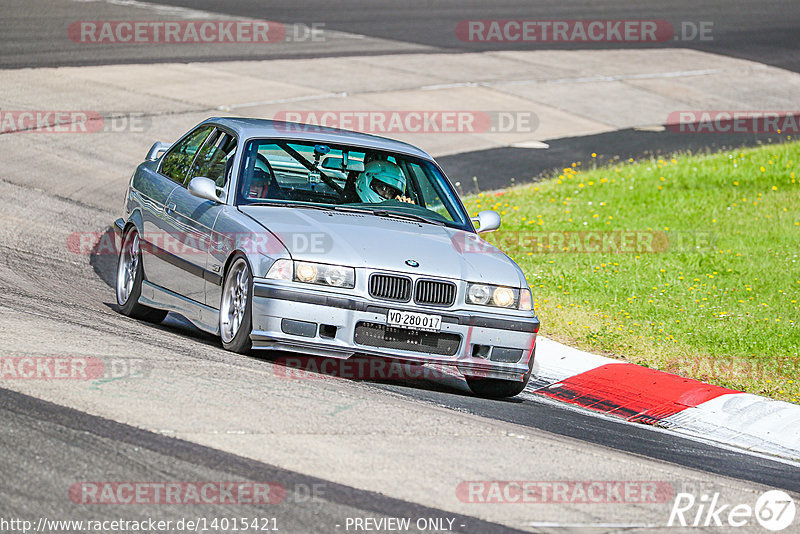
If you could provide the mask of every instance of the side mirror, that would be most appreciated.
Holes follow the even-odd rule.
[[[478,213],[477,217],[470,219],[476,224],[478,233],[484,233],[494,231],[501,227],[501,218],[497,212],[490,210],[486,210]]]
[[[158,159],[162,153],[166,152],[171,146],[171,144],[162,142],[155,142],[151,147],[147,155],[146,159],[150,161],[154,161]]]
[[[217,203],[223,202],[224,191],[220,188],[217,188],[215,182],[209,178],[205,177],[194,177],[188,185],[188,191],[194,196]]]

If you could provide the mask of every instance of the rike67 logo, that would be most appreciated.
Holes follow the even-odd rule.
[[[680,492],[676,495],[668,521],[668,526],[691,527],[744,527],[756,523],[767,530],[775,532],[784,530],[793,525],[796,513],[795,503],[787,493],[779,490],[770,490],[761,495],[753,506],[745,503],[735,504],[721,502],[719,493],[704,494],[698,499],[693,494]]]

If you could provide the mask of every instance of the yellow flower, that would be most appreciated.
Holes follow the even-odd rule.
[[[595,158],[596,157],[596,153],[593,152],[591,155],[592,158]]]
[[[772,189],[773,191],[777,191],[778,187],[777,189],[777,186],[772,186]]]
[[[734,181],[733,184],[734,186],[738,186],[739,185],[738,181]]]
[[[764,166],[762,166],[761,165],[760,170],[762,173],[766,171],[764,170],[766,170]]]

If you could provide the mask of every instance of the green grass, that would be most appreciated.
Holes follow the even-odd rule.
[[[800,402],[800,164],[800,142],[787,143],[706,155],[678,154],[668,158],[621,162],[586,170],[577,164],[535,184],[470,197],[465,200],[470,213],[493,208],[503,216],[503,228],[487,239],[497,244],[521,265],[531,286],[544,334],[580,347],[696,379],[793,402]],[[594,243],[586,232],[610,232],[619,237],[619,231],[638,231],[640,252],[574,252]],[[547,238],[564,236],[563,244]]]

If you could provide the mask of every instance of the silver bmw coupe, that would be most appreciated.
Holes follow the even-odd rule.
[[[437,364],[458,368],[475,395],[504,398],[522,392],[531,374],[539,322],[532,308],[532,296],[523,272],[509,257],[477,235],[500,227],[498,214],[485,210],[471,220],[453,187],[431,156],[414,146],[381,137],[315,126],[258,119],[211,118],[198,125],[172,145],[156,143],[131,177],[123,217],[114,222],[120,251],[116,279],[116,297],[121,314],[159,323],[169,311],[179,313],[201,329],[221,337],[223,348],[244,354],[252,349],[282,350],[329,358],[376,357],[413,364]]]

